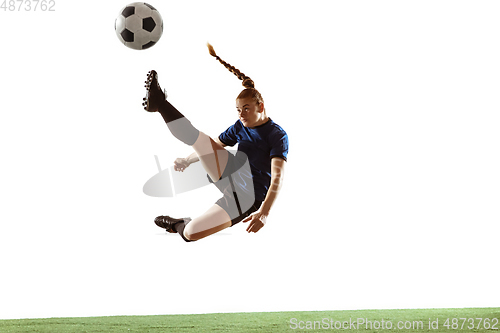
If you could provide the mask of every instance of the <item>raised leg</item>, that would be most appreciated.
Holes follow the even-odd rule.
[[[188,145],[192,146],[212,181],[218,181],[222,175],[228,162],[228,152],[211,138],[194,127],[189,120],[182,115],[177,109],[166,100],[166,97],[159,84],[156,71],[149,72],[146,82],[147,93],[143,105],[145,109],[150,112],[154,112],[158,111],[162,116],[172,134],[178,139]]]
[[[200,132],[199,136],[196,142],[192,146],[199,158],[205,170],[212,180],[214,182],[218,181],[221,177],[227,165],[229,152],[211,138],[202,132]]]

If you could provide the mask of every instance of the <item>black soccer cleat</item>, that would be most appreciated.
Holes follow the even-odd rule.
[[[157,71],[153,70],[148,72],[148,76],[146,81],[145,81],[147,92],[142,104],[145,110],[149,112],[156,112],[161,105],[165,102],[166,98],[166,92],[162,90],[158,82],[158,76]]]
[[[182,218],[178,219],[176,218],[172,218],[168,216],[158,216],[154,221],[157,226],[166,229],[166,231],[172,233],[176,233],[175,228],[174,230],[174,225],[181,222],[185,222],[187,223],[191,221],[191,218]]]

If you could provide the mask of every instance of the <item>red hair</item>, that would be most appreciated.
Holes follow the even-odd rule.
[[[239,70],[229,64],[221,59],[215,52],[213,46],[207,43],[210,55],[214,57],[231,72],[241,80],[243,81],[242,84],[245,88],[238,96],[237,99],[247,98],[251,98],[258,104],[263,103],[264,101],[261,95],[255,88],[254,81]]]

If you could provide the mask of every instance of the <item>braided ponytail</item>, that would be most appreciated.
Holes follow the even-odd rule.
[[[244,74],[239,70],[229,64],[221,59],[215,52],[213,46],[208,43],[207,44],[209,51],[209,53],[214,57],[223,65],[236,76],[241,80],[243,81],[242,84],[245,88],[250,89],[255,88],[255,86],[253,80],[249,77]]]

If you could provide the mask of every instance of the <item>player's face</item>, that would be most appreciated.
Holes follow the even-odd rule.
[[[260,125],[264,118],[264,112],[263,114],[264,107],[263,103],[258,104],[251,98],[236,99],[236,107],[238,114],[240,120],[245,127],[254,127]]]

